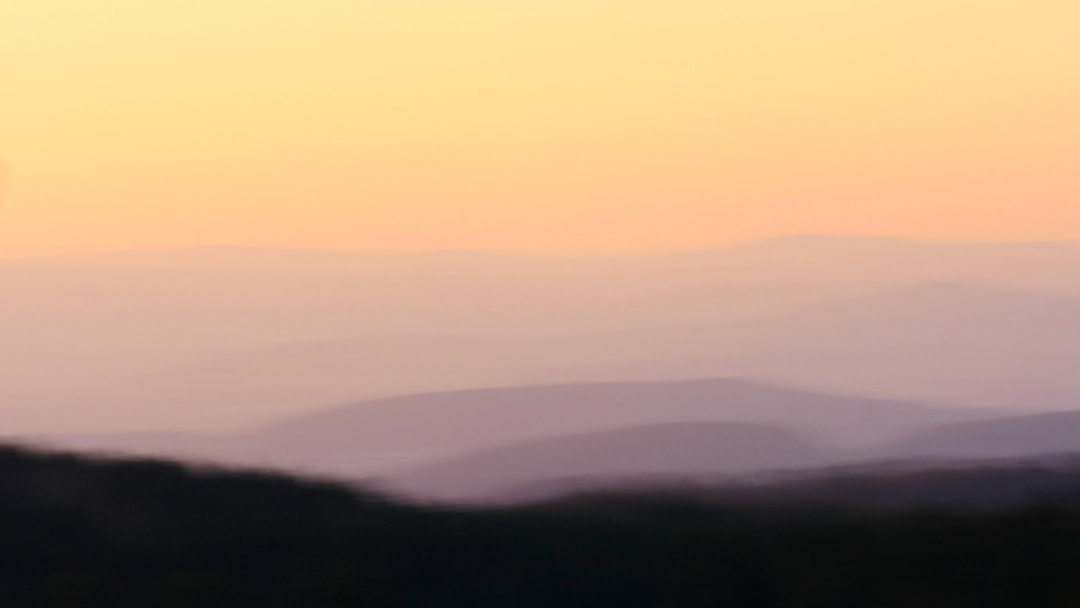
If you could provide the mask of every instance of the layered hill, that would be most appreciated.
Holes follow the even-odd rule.
[[[961,472],[1004,467],[1014,472],[993,478],[1006,485],[987,494],[987,500],[1019,500],[1027,490],[1038,494],[1039,488],[1022,485],[1026,469],[1075,467],[1080,454],[1080,411],[931,425],[908,433],[904,438],[861,448],[816,445],[795,434],[773,427],[732,423],[687,423],[652,426],[531,441],[468,454],[394,474],[383,482],[385,489],[416,498],[449,501],[513,500],[624,488],[708,487],[731,482],[734,476],[765,473],[784,477],[818,479],[822,468],[862,477],[916,473],[935,468],[952,470],[963,479],[983,479]],[[978,493],[978,482],[948,490],[948,476],[940,479],[913,476],[913,492],[945,499],[953,495]],[[856,500],[860,490],[877,497],[877,485],[855,485],[834,494]],[[828,488],[814,488],[808,494],[828,495]]]
[[[725,422],[698,422],[654,425],[537,440],[475,452],[408,471],[385,480],[381,487],[390,492],[427,500],[454,501],[495,497],[513,487],[550,480],[592,478],[672,477],[678,479],[781,469],[818,467],[837,459],[837,451],[817,446],[794,433],[763,425]]]
[[[1062,243],[969,244],[805,236],[687,254],[606,258],[537,258],[454,252],[394,256],[224,248],[0,261],[0,385],[27,400],[0,405],[10,433],[152,430],[220,431],[243,428],[342,403],[423,392],[575,382],[617,382],[740,376],[846,394],[865,394],[896,399],[1063,409],[1080,393],[1075,376],[1080,247]]]
[[[921,430],[904,439],[882,447],[875,453],[882,457],[912,458],[925,457],[977,459],[994,459],[1064,453],[1080,453],[1080,411],[1072,411],[943,425]]]
[[[800,433],[823,445],[855,447],[877,445],[929,425],[1001,416],[992,410],[938,408],[905,402],[840,396],[762,385],[734,378],[670,382],[594,383],[453,391],[403,396],[362,402],[285,420],[247,432],[225,435],[170,433],[28,436],[23,441],[57,447],[177,457],[275,468],[352,478],[374,475],[482,449],[504,446],[531,440],[657,424],[719,422],[740,422],[772,426]]]

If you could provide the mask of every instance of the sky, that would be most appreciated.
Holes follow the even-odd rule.
[[[786,234],[816,233],[972,240],[1080,240],[1080,4],[1073,0],[37,0],[0,0],[0,158],[0,257],[218,245],[240,245],[390,252],[447,249],[606,254],[697,249]],[[11,169],[11,191],[3,203],[7,164]]]

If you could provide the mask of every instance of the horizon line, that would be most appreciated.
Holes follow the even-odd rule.
[[[854,235],[819,233],[794,233],[790,234],[735,241],[710,247],[645,251],[614,251],[610,252],[563,250],[529,250],[462,248],[444,248],[389,251],[290,246],[231,244],[226,243],[182,246],[109,249],[99,249],[62,253],[48,253],[7,256],[0,252],[0,262],[47,260],[101,257],[115,255],[192,252],[222,250],[310,253],[379,258],[410,257],[415,256],[461,254],[508,258],[533,259],[618,259],[679,256],[749,247],[770,243],[813,239],[836,242],[868,242],[922,245],[1052,245],[1080,246],[1080,239],[1054,239],[1044,240],[1022,239],[980,239]]]

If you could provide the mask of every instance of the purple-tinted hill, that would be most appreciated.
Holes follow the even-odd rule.
[[[737,422],[772,426],[799,433],[824,445],[858,447],[882,444],[929,425],[980,419],[1001,414],[989,410],[935,408],[906,402],[831,395],[758,384],[736,379],[710,379],[693,381],[600,383],[482,389],[420,394],[367,401],[286,420],[249,432],[227,435],[202,435],[147,433],[94,436],[59,436],[28,438],[31,443],[79,449],[176,457],[243,465],[268,466],[292,471],[356,478],[387,473],[475,451],[539,439],[670,423]]]
[[[925,429],[882,449],[879,455],[887,457],[918,457],[988,459],[1034,456],[1046,454],[1080,453],[1080,411],[1073,411],[951,424]]]
[[[246,440],[276,459],[293,453],[298,458],[343,462],[350,457],[365,453],[448,455],[542,438],[656,424],[687,422],[741,422],[770,425],[795,430],[824,443],[840,445],[873,445],[927,425],[986,418],[995,413],[984,410],[935,408],[906,402],[840,396],[762,385],[734,378],[668,382],[593,383],[470,390],[403,396],[370,401],[291,419],[246,436]]]
[[[446,501],[471,500],[495,497],[513,487],[542,481],[586,477],[676,476],[729,474],[766,470],[820,466],[834,456],[829,450],[816,446],[794,433],[764,425],[741,423],[708,422],[663,424],[537,440],[480,451],[412,470],[383,481],[386,490],[416,498]]]

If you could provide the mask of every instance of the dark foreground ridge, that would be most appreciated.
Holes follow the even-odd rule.
[[[532,607],[697,607],[1037,607],[1080,606],[1080,509],[1074,499],[1077,473],[1047,471],[1059,493],[1007,508],[875,506],[804,490],[758,494],[754,500],[725,500],[726,494],[593,494],[515,508],[472,510],[409,506],[333,485],[262,474],[198,470],[164,462],[95,460],[6,449],[0,451],[0,606],[296,607]]]

